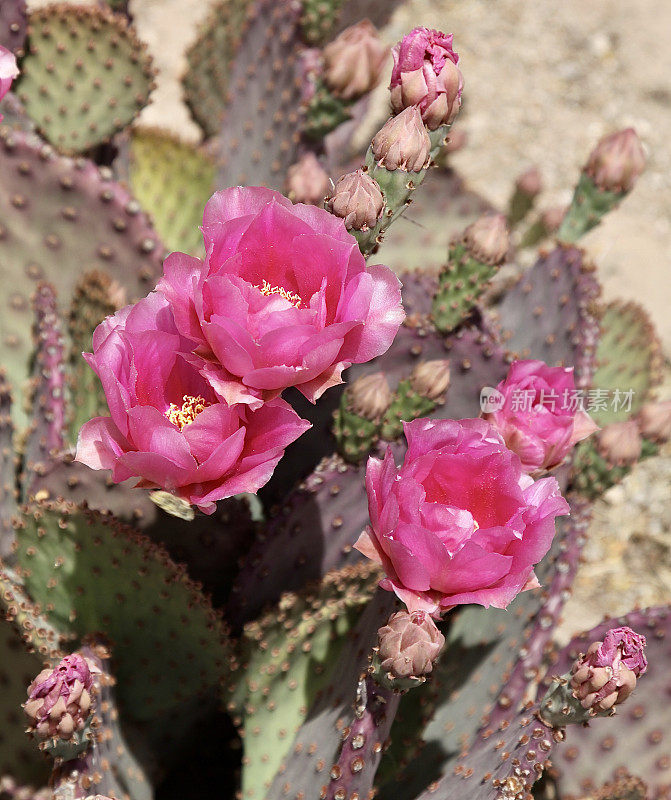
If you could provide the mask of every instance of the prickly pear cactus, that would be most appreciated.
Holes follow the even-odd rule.
[[[66,153],[82,153],[103,142],[128,125],[146,104],[153,85],[154,73],[146,49],[123,17],[113,15],[106,7],[69,6],[65,4],[56,4],[31,12],[29,19],[29,48],[22,65],[22,73],[17,92],[28,113],[46,139],[60,151]]]
[[[0,43],[19,54],[21,74],[3,104],[0,162],[0,512],[0,800],[44,800],[45,785],[54,800],[182,798],[216,792],[223,798],[526,800],[544,772],[559,800],[594,792],[637,758],[638,773],[626,785],[641,796],[641,779],[657,794],[668,784],[664,661],[669,610],[638,611],[624,620],[647,636],[649,669],[631,699],[626,651],[617,649],[603,684],[619,715],[574,732],[548,716],[544,690],[571,692],[574,653],[613,626],[612,620],[561,650],[552,641],[586,541],[592,501],[671,436],[666,404],[639,413],[660,380],[660,347],[646,314],[634,304],[600,305],[596,269],[574,242],[618,204],[642,169],[643,151],[632,129],[605,139],[587,164],[556,244],[510,284],[494,274],[502,261],[515,261],[503,216],[444,164],[445,140],[461,102],[461,80],[451,36],[418,27],[401,43],[391,84],[393,115],[366,150],[353,133],[369,108],[369,95],[341,102],[327,86],[321,47],[364,16],[384,26],[399,3],[394,0],[219,0],[186,53],[185,99],[205,138],[198,148],[158,129],[128,128],[148,100],[154,77],[149,56],[131,27],[133,4],[53,5],[31,11],[25,46],[25,4],[7,0],[0,5]],[[627,409],[587,408],[604,430],[576,444],[592,425],[575,410],[554,416],[535,439],[505,406],[488,410],[523,358],[574,369],[575,389],[591,399],[632,391]],[[316,158],[334,177],[348,169],[323,204],[300,206],[247,184],[285,190],[288,168]],[[327,173],[303,174],[305,197],[318,202]],[[334,100],[345,124],[319,125],[315,109]],[[338,65],[352,79],[369,69],[354,51]],[[303,418],[313,428],[284,449],[276,443]],[[157,284],[166,247],[188,255],[173,257],[157,292],[137,305]],[[209,317],[206,308],[223,284],[229,292]],[[529,197],[510,214],[515,224],[530,212]],[[490,480],[504,461],[512,477]],[[263,197],[257,224],[247,221]],[[304,366],[287,366],[298,350]]]

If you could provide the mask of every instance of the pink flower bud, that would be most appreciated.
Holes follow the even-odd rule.
[[[558,230],[566,214],[566,206],[554,206],[542,212],[541,217],[542,223],[545,229],[549,233],[553,233]]]
[[[384,200],[378,184],[362,169],[358,169],[339,178],[335,185],[334,193],[327,201],[327,207],[334,215],[343,219],[348,230],[354,229],[364,231],[374,227],[382,214],[384,204]]]
[[[535,197],[541,193],[543,186],[541,173],[537,166],[532,166],[520,175],[516,182],[516,189],[521,193],[531,198]]]
[[[571,685],[575,697],[579,699],[583,708],[597,711],[605,711],[622,702],[629,696],[635,687],[637,678],[646,672],[647,666],[644,650],[646,643],[645,637],[638,634],[628,627],[620,627],[607,632],[602,642],[595,642],[588,649],[587,654],[576,661],[572,669]]]
[[[467,227],[463,236],[463,241],[470,254],[479,262],[491,265],[499,265],[505,260],[509,247],[509,238],[505,216],[501,214],[486,214]]]
[[[393,678],[421,677],[432,673],[433,663],[438,657],[446,641],[436,626],[430,615],[421,610],[413,612],[401,611],[391,616],[386,624],[378,632],[378,657],[380,661],[380,669],[385,673],[390,673]]]
[[[612,134],[601,139],[591,154],[584,171],[593,179],[597,187],[603,191],[620,192],[627,192],[631,190],[645,167],[645,155],[640,141],[634,129],[629,128]]]
[[[661,402],[652,402],[644,404],[641,408],[637,416],[638,426],[643,437],[650,440],[660,443],[664,443],[671,439],[671,400]]]
[[[373,154],[379,165],[391,171],[399,169],[411,172],[420,172],[428,165],[431,148],[431,142],[418,107],[413,106],[405,109],[398,115],[390,118],[376,135],[372,142]]]
[[[9,90],[14,79],[18,76],[19,72],[15,57],[10,51],[0,45],[0,101]],[[0,115],[0,120],[2,119],[2,115]]]
[[[91,697],[93,690],[93,673],[98,671],[96,667],[77,653],[64,657],[55,669],[44,669],[28,687],[28,699],[24,706],[24,710],[30,721],[31,728],[37,736],[43,739],[53,738],[70,739],[74,733],[83,728],[91,712]]]
[[[468,141],[468,135],[466,131],[462,126],[455,129],[451,129],[447,142],[444,149],[448,153],[455,153],[465,147]]]
[[[392,108],[397,113],[409,106],[418,106],[425,124],[431,130],[452,122],[460,108],[463,85],[463,77],[457,65],[459,58],[452,48],[453,35],[419,27],[406,36],[393,50],[394,62],[390,87]]]
[[[449,361],[445,359],[434,360],[422,362],[416,366],[411,375],[410,380],[413,390],[422,396],[432,400],[437,400],[445,395],[450,383],[450,374]]]
[[[388,49],[380,38],[376,29],[369,20],[365,19],[343,31],[335,40],[325,47],[323,53],[325,82],[334,95],[344,100],[351,100],[361,96],[372,90],[379,82],[381,71],[387,57]]]
[[[288,197],[294,202],[304,203],[314,205],[321,205],[329,189],[329,177],[313,152],[306,152],[298,162],[288,168],[286,186]]]
[[[618,466],[632,465],[638,461],[641,455],[642,441],[636,422],[632,420],[618,422],[605,426],[597,435],[597,448],[601,456],[607,460],[610,464]]]
[[[387,380],[383,373],[379,372],[364,376],[357,379],[347,388],[347,392],[350,408],[356,414],[371,421],[378,420],[385,414],[392,402],[392,394]]]

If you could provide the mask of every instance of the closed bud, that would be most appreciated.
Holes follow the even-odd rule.
[[[658,443],[665,443],[671,439],[671,400],[661,402],[652,402],[644,404],[641,408],[637,416],[637,420],[638,426],[643,437]]]
[[[321,205],[328,191],[329,185],[329,177],[313,152],[308,152],[301,157],[298,162],[289,167],[287,173],[286,188],[288,197],[294,202],[316,205]]]
[[[516,190],[530,198],[534,198],[541,193],[543,187],[541,173],[537,166],[532,166],[520,175],[516,182]]]
[[[567,210],[566,206],[554,206],[542,212],[541,217],[542,223],[546,231],[550,234],[554,233],[559,229],[564,218]]]
[[[597,187],[603,191],[618,192],[627,192],[631,190],[645,167],[645,155],[640,141],[634,129],[628,128],[605,137],[601,139],[591,154],[584,171],[592,178]]]
[[[390,406],[393,398],[388,382],[383,373],[378,372],[373,374],[361,377],[354,381],[346,390],[349,408],[357,415],[371,421],[376,421],[382,418]]]
[[[637,424],[632,419],[622,422],[617,422],[606,426],[596,434],[597,447],[599,454],[612,465],[621,466],[632,465],[638,461],[641,455],[642,441]]]
[[[571,671],[570,685],[574,695],[584,709],[591,709],[595,712],[603,712],[624,701],[634,690],[637,678],[646,672],[647,666],[644,650],[646,643],[645,638],[627,627],[620,627],[607,632],[602,642],[594,642],[588,649],[585,655],[576,660]]]
[[[463,77],[458,67],[459,55],[452,49],[453,35],[421,27],[407,34],[393,50],[394,62],[390,86],[392,108],[396,114],[410,106],[418,106],[425,124],[431,131],[443,125],[451,123],[459,111],[463,86]]]
[[[378,632],[378,656],[381,671],[395,678],[423,677],[431,673],[433,666],[445,643],[444,637],[429,614],[423,611],[401,611],[392,615],[387,622]]]
[[[327,209],[340,218],[344,219],[347,229],[360,230],[364,231],[374,227],[382,214],[384,203],[382,193],[377,183],[362,168],[338,178],[332,195],[327,201]]]
[[[95,665],[77,653],[65,657],[54,669],[44,669],[28,687],[28,699],[24,705],[24,710],[30,721],[30,728],[40,739],[70,739],[74,734],[83,729],[90,715],[93,688],[93,674],[98,671]]]
[[[381,71],[387,57],[388,47],[382,42],[376,29],[369,20],[365,19],[343,31],[335,40],[325,47],[323,52],[324,70],[324,79],[332,94],[343,100],[353,100],[371,91],[379,82]]]
[[[467,227],[463,235],[463,242],[471,256],[479,262],[490,265],[499,265],[505,260],[509,247],[509,236],[506,223],[506,217],[502,214],[486,214]]]
[[[411,172],[420,172],[428,165],[431,148],[431,143],[428,132],[424,124],[418,107],[412,106],[407,108],[395,117],[391,117],[373,139],[372,144],[373,154],[379,165],[391,171],[398,169]]]
[[[445,395],[450,383],[450,374],[449,361],[444,359],[433,360],[422,362],[416,366],[411,375],[410,381],[413,390],[422,396],[432,400],[437,400]]]

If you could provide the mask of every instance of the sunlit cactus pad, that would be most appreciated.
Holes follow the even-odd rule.
[[[29,20],[29,50],[22,64],[22,75],[17,91],[29,114],[47,140],[64,153],[80,153],[108,139],[129,124],[146,104],[153,85],[153,71],[150,57],[124,17],[115,16],[105,7],[77,7],[57,4],[31,12]]]

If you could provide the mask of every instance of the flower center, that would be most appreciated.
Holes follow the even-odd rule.
[[[165,413],[166,418],[181,430],[187,425],[193,422],[200,413],[211,404],[201,396],[184,395],[181,407],[171,402],[169,409]]]
[[[298,294],[287,290],[280,286],[272,286],[268,281],[264,280],[262,286],[255,286],[255,288],[259,289],[262,295],[265,296],[279,295],[297,308],[301,305],[301,299]]]

